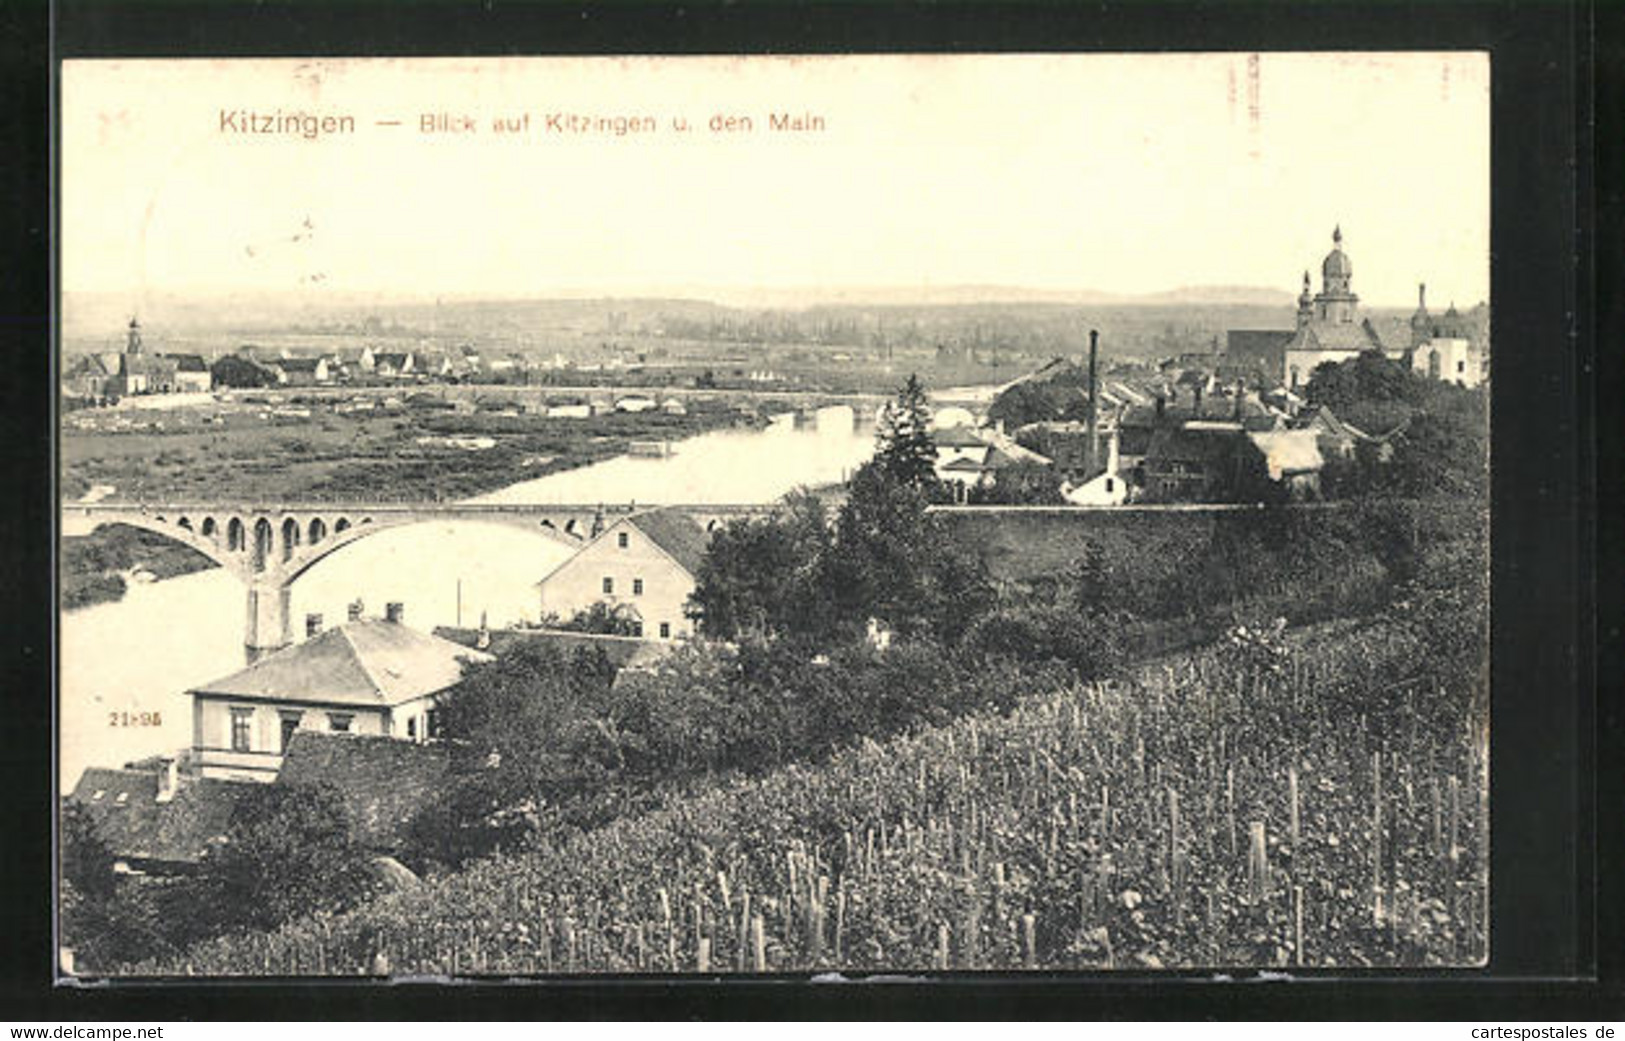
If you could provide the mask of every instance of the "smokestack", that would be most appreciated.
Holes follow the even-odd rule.
[[[400,602],[388,602],[386,606],[385,620],[391,623],[399,624],[403,624],[404,612],[404,604]]]
[[[321,633],[323,626],[323,616],[319,613],[307,613],[306,618],[305,631],[307,639],[317,636]]]
[[[1234,404],[1233,417],[1237,422],[1241,421],[1243,417],[1243,404],[1244,384],[1238,380],[1234,387]]]
[[[1097,365],[1098,331],[1091,328],[1089,335],[1090,344],[1088,374],[1089,396],[1087,412],[1086,455],[1085,466],[1086,479],[1094,477],[1098,450],[1098,396]]]
[[[1418,299],[1419,303],[1419,310],[1424,311],[1426,310],[1425,298],[1425,283],[1419,283],[1419,295]]]
[[[362,620],[364,609],[364,602],[359,598],[349,604],[347,610],[347,617],[349,622],[356,622]]]

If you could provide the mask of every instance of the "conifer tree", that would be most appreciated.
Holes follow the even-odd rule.
[[[937,483],[935,472],[936,447],[930,431],[931,414],[924,389],[916,375],[911,374],[898,392],[895,400],[884,407],[879,419],[875,463],[886,477],[902,484],[929,490]]]

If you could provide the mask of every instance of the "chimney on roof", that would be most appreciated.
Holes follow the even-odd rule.
[[[319,613],[306,613],[305,633],[307,640],[320,634],[323,628],[323,615]]]
[[[404,604],[401,602],[388,602],[386,606],[385,620],[391,623],[399,624],[403,624],[404,612]]]
[[[1166,400],[1163,394],[1157,393],[1155,400],[1155,408],[1156,416],[1159,421],[1165,417],[1166,405]]]
[[[161,760],[156,800],[161,803],[170,801],[175,796],[178,786],[178,757],[167,757]]]
[[[1203,387],[1201,383],[1198,383],[1193,386],[1193,396],[1194,394],[1193,406],[1194,418],[1200,419],[1203,393]]]
[[[364,610],[364,602],[359,598],[349,603],[347,610],[347,618],[349,622],[355,622],[362,619]]]

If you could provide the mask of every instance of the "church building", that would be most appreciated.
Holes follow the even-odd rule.
[[[1397,360],[1404,356],[1404,349],[1391,350],[1385,346],[1371,322],[1358,314],[1359,297],[1351,290],[1352,263],[1342,247],[1342,234],[1339,226],[1333,233],[1333,247],[1322,263],[1322,291],[1312,297],[1309,272],[1304,273],[1302,291],[1298,300],[1296,329],[1285,347],[1281,380],[1288,389],[1297,390],[1308,382],[1315,368],[1325,362],[1342,363],[1368,351],[1375,351]]]

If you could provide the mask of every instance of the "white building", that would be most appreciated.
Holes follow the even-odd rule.
[[[670,510],[652,510],[617,520],[537,584],[541,614],[566,620],[600,602],[621,610],[634,622],[637,635],[667,640],[693,635],[693,624],[685,612],[710,536],[686,515]]]
[[[1412,353],[1412,370],[1431,378],[1457,384],[1464,387],[1477,387],[1486,375],[1482,358],[1468,340],[1459,338],[1433,338],[1417,346]]]
[[[433,736],[436,697],[460,681],[464,663],[489,660],[488,655],[405,626],[400,605],[392,604],[385,619],[359,619],[322,632],[317,615],[307,621],[307,640],[275,652],[236,673],[191,689],[194,756],[202,777],[269,781],[275,778],[288,743],[297,730],[388,736],[422,742]]]

